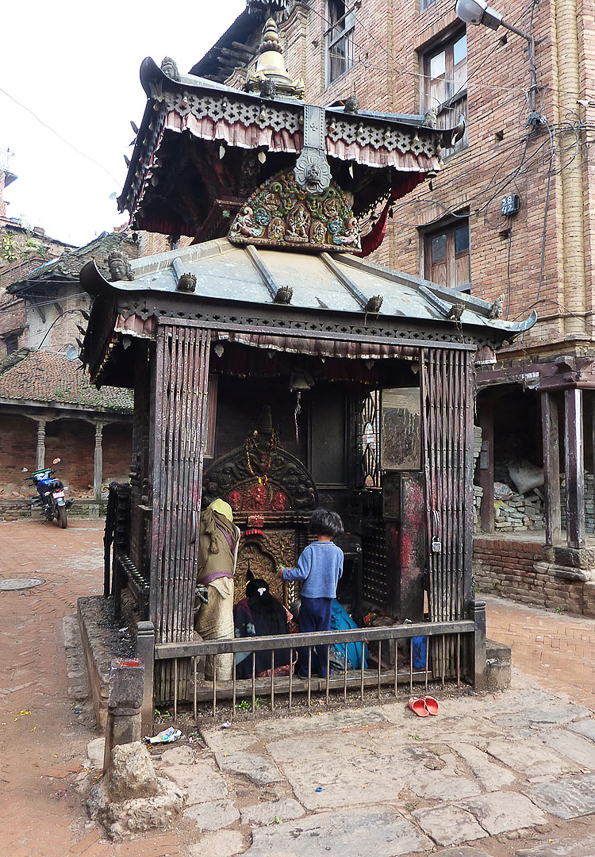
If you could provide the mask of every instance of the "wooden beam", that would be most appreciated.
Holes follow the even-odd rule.
[[[254,266],[260,275],[270,294],[274,301],[277,294],[278,288],[273,277],[256,249],[253,245],[248,244],[244,246],[247,253]]]
[[[545,499],[546,534],[546,545],[552,546],[560,544],[562,539],[561,520],[559,441],[558,404],[554,394],[547,392],[541,394],[542,434]]]
[[[482,431],[482,443],[479,461],[480,484],[483,491],[480,510],[481,528],[484,533],[494,533],[494,521],[494,406],[493,399],[483,398],[478,401],[478,418]]]
[[[567,538],[568,547],[577,549],[585,546],[584,464],[583,447],[583,415],[582,390],[574,388],[564,391],[565,407],[565,460],[566,494]]]
[[[332,257],[326,252],[321,252],[320,257],[329,269],[339,281],[349,292],[362,309],[366,308],[368,300],[351,278],[346,274]]]

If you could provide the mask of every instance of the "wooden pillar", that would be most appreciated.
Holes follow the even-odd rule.
[[[546,545],[552,546],[561,544],[561,510],[560,487],[559,438],[558,405],[553,393],[543,392],[541,396],[542,435],[545,500],[546,536]]]
[[[567,541],[569,548],[582,548],[585,544],[584,465],[583,446],[583,421],[582,390],[574,388],[565,391],[565,458],[566,492]]]
[[[97,423],[95,427],[94,471],[94,499],[97,501],[101,501],[103,463],[102,454],[102,438],[103,424]]]
[[[481,528],[484,533],[494,533],[494,426],[493,399],[481,399],[478,409],[478,417],[482,432],[482,443],[479,461],[480,482],[483,492],[480,509]]]
[[[36,469],[39,470],[45,466],[45,443],[46,421],[45,419],[37,419],[37,439],[36,462]]]
[[[182,323],[170,324],[163,320],[158,331],[153,381],[154,393],[153,428],[153,508],[151,542],[151,570],[150,619],[155,625],[156,642],[184,641],[192,638],[198,525],[200,512],[204,450],[207,436],[208,375],[210,332]]]

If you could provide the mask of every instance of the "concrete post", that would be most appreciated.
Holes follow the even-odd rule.
[[[111,762],[111,752],[114,746],[134,742],[141,740],[141,711],[143,698],[144,676],[144,666],[140,658],[128,659],[118,658],[111,661],[108,694],[108,708],[104,757],[104,772],[108,772]]]
[[[36,470],[42,469],[45,465],[45,443],[46,421],[45,419],[37,419],[37,439],[36,462]]]
[[[94,462],[94,498],[97,502],[101,500],[102,479],[103,464],[102,459],[102,440],[103,424],[97,423],[95,427],[95,439]]]
[[[152,736],[154,721],[154,664],[155,632],[153,623],[149,621],[142,621],[137,623],[137,636],[136,651],[137,657],[144,662],[144,683],[141,714],[141,727],[143,736]]]
[[[486,654],[486,603],[483,601],[471,601],[469,608],[469,619],[475,622],[475,630],[472,649],[472,655],[470,667],[472,676],[473,686],[475,690],[484,690],[486,686],[487,673]]]

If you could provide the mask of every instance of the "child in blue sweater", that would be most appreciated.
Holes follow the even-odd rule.
[[[340,516],[332,511],[319,507],[312,514],[309,527],[310,532],[318,538],[306,547],[300,556],[296,568],[277,568],[277,574],[285,580],[296,580],[302,582],[299,621],[300,632],[328,631],[330,627],[333,601],[336,597],[337,583],[342,574],[344,557],[342,550],[333,543],[333,539],[344,531]],[[308,674],[308,648],[299,648],[297,672],[299,677],[306,678]],[[327,647],[316,647],[319,675],[325,679],[327,672]]]

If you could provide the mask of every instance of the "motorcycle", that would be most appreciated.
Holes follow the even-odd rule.
[[[68,489],[64,487],[62,480],[53,477],[60,469],[44,468],[33,472],[26,480],[37,489],[37,496],[31,497],[32,505],[40,508],[43,515],[47,521],[55,520],[63,530],[68,527],[67,512],[74,502],[73,498],[65,499],[65,493]],[[57,458],[51,464],[59,464],[61,459]],[[27,467],[22,467],[20,472],[27,473]]]

